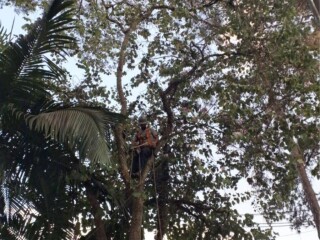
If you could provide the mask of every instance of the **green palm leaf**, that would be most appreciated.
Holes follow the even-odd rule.
[[[63,75],[61,71],[46,55],[48,53],[55,53],[64,56],[67,49],[75,45],[75,39],[66,35],[66,31],[74,28],[72,15],[73,9],[73,1],[65,0],[53,0],[47,12],[33,26],[29,33],[25,36],[20,36],[15,43],[11,44],[0,53],[0,90],[1,88],[0,104],[7,103],[14,103],[21,104],[21,102],[27,100],[31,101],[40,96],[46,95],[47,82],[51,80],[59,80]]]
[[[9,35],[1,24],[0,22],[0,51],[2,52],[5,48],[6,47],[9,40]]]
[[[27,114],[23,114],[17,111],[15,112],[16,116],[20,117],[24,116],[26,122],[30,129],[33,129],[39,132],[43,132],[45,136],[59,142],[66,143],[73,150],[78,150],[80,155],[79,155],[81,159],[87,158],[96,163],[104,165],[109,163],[110,157],[109,150],[105,138],[106,124],[110,123],[114,123],[122,119],[122,115],[103,110],[101,108],[85,107],[66,107],[56,110],[52,110],[35,115]]]
[[[109,152],[105,139],[105,124],[108,120],[108,115],[100,111],[94,110],[87,108],[77,108],[64,109],[52,112],[42,113],[36,116],[28,116],[26,119],[30,127],[34,127],[37,131],[44,131],[46,136],[59,141],[68,143],[71,148],[75,148],[79,147],[80,158],[88,157],[90,160],[105,164],[110,159]]]
[[[3,173],[1,180],[8,179],[2,182],[9,191],[9,195],[3,194],[3,200],[6,204],[0,202],[0,206],[9,206],[11,210],[9,222],[5,219],[4,224],[0,228],[0,238],[6,239],[7,234],[14,233],[14,236],[25,236],[25,239],[70,239],[72,235],[73,225],[72,220],[75,215],[71,210],[75,207],[73,199],[68,196],[69,192],[66,188],[66,175],[72,170],[76,160],[64,147],[50,140],[45,140],[42,134],[35,134],[35,132],[22,127],[19,134],[12,136],[3,136],[4,139],[0,138],[0,172]],[[4,145],[6,139],[10,139],[5,148]],[[58,219],[54,216],[59,215]],[[5,212],[2,208],[1,212]]]
[[[65,73],[54,63],[48,57],[48,53],[60,54],[62,57],[66,54],[66,50],[74,45],[75,40],[64,33],[73,28],[72,10],[72,1],[54,0],[45,14],[33,26],[29,33],[25,36],[20,36],[17,41],[0,49],[0,174],[2,183],[6,183],[10,193],[6,200],[10,199],[9,204],[13,211],[14,215],[9,224],[0,224],[0,237],[19,239],[24,237],[28,239],[71,239],[73,227],[72,219],[76,216],[69,210],[77,207],[69,196],[71,185],[67,179],[72,177],[71,171],[82,163],[75,158],[75,154],[82,159],[89,159],[94,163],[105,165],[110,161],[107,143],[105,139],[105,132],[107,125],[121,120],[122,116],[100,108],[84,107],[64,107],[53,105],[49,87],[51,82],[55,82],[64,77]],[[27,213],[32,207],[39,215]],[[55,219],[58,214],[62,219]]]

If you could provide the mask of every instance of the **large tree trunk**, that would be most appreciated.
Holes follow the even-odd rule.
[[[154,161],[153,156],[148,162],[140,178],[138,187],[131,188],[131,180],[129,174],[129,168],[127,164],[128,154],[127,156],[125,148],[126,146],[126,142],[122,134],[123,134],[124,127],[120,123],[115,129],[116,140],[118,151],[118,160],[122,177],[126,186],[126,193],[140,193],[132,197],[132,207],[131,211],[132,215],[131,223],[129,231],[129,240],[141,240],[141,228],[143,216],[143,211],[144,203],[143,194],[145,179],[151,168],[150,160]],[[176,9],[162,4],[155,4],[144,11],[127,24],[123,24],[119,22],[116,23],[124,35],[122,41],[119,53],[118,63],[116,75],[117,91],[121,108],[121,114],[126,115],[128,114],[128,106],[125,92],[124,92],[122,84],[123,72],[126,62],[127,49],[129,44],[131,35],[135,32],[140,24],[151,16],[154,11],[165,9],[173,11]],[[166,101],[164,104],[165,111],[168,115],[168,125],[163,135],[166,140],[171,133],[173,120],[173,114],[170,108],[170,105],[167,100],[167,92],[162,94],[161,99]],[[106,17],[108,21],[114,22],[114,19],[109,18],[107,13]],[[103,2],[104,6],[107,12],[110,7]],[[176,86],[179,84],[173,84]]]
[[[143,235],[142,236],[143,230],[142,225],[143,221],[144,207],[144,187],[146,178],[151,169],[154,162],[154,156],[152,155],[149,159],[139,178],[139,180],[136,186],[132,189],[132,193],[131,195],[132,199],[131,216],[131,221],[129,233],[129,240],[141,240]]]
[[[314,191],[311,184],[306,172],[305,163],[302,152],[301,151],[298,145],[295,145],[294,150],[293,148],[292,154],[295,159],[299,177],[300,177],[306,199],[313,215],[314,221],[315,224],[318,232],[318,236],[320,240],[320,208],[318,200]]]
[[[131,208],[132,213],[130,229],[129,236],[129,240],[141,240],[142,238],[142,233],[143,227],[142,229],[143,211],[144,203],[143,198],[142,196],[143,192],[135,192],[132,197],[133,197],[132,204],[132,210]]]

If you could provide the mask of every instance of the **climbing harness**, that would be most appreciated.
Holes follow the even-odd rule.
[[[154,140],[155,136],[152,133],[150,128],[148,126],[145,130],[145,137],[143,137],[141,132],[140,130],[137,134],[137,138],[140,144],[145,144],[151,146],[153,146],[157,143]]]

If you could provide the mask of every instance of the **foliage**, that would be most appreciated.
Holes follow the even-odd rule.
[[[116,160],[119,172],[98,176],[103,187],[97,189],[98,194],[104,195],[102,189],[107,189],[121,204],[102,204],[108,238],[127,239],[133,198],[144,199],[144,229],[152,230],[163,228],[162,234],[166,234],[169,239],[217,239],[233,232],[235,239],[271,239],[273,234],[270,229],[262,230],[249,213],[243,216],[235,210],[238,203],[252,199],[259,213],[271,222],[287,217],[298,229],[302,223],[312,224],[299,182],[295,162],[291,153],[293,146],[298,143],[307,161],[307,170],[310,176],[319,177],[319,136],[318,132],[319,79],[317,65],[318,50],[305,44],[307,37],[312,31],[311,20],[304,15],[311,11],[297,12],[296,1],[257,1],[246,0],[242,1],[154,1],[79,1],[77,16],[77,30],[72,33],[79,41],[79,48],[77,52],[78,66],[86,71],[81,84],[72,90],[63,85],[68,90],[67,94],[80,101],[97,101],[99,95],[133,120],[120,124],[109,138],[112,158]],[[137,183],[127,177],[132,153],[128,149],[135,130],[133,123],[141,113],[147,114],[152,126],[160,133],[161,138],[155,165],[151,167],[151,173],[145,183],[143,192],[137,191]],[[255,190],[238,193],[238,184],[245,179]],[[84,228],[95,217],[91,215],[81,220]],[[107,92],[102,86],[102,79],[115,88]],[[163,164],[168,164],[169,177],[163,177]],[[90,176],[87,172],[79,170],[78,178]],[[86,237],[94,236],[96,229],[92,229]],[[82,201],[84,213],[89,209]]]
[[[1,172],[0,176],[3,193],[1,200],[3,204],[1,208],[2,220],[0,236],[4,238],[13,237],[31,239],[70,239],[74,234],[74,220],[81,211],[82,207],[74,206],[76,191],[82,188],[80,183],[91,181],[93,166],[106,170],[110,164],[108,155],[109,151],[105,138],[107,124],[119,121],[122,117],[103,108],[83,106],[73,106],[54,102],[51,95],[56,88],[52,88],[54,82],[64,81],[65,75],[64,71],[49,58],[48,54],[53,53],[65,58],[67,49],[74,47],[75,39],[65,34],[73,28],[73,1],[54,0],[43,16],[34,23],[27,35],[18,37],[15,42],[6,42],[6,34],[1,35],[0,69],[0,86],[2,93],[0,99],[0,167]],[[78,179],[75,174],[83,168],[91,177]],[[92,164],[83,165],[89,159]]]
[[[293,1],[284,3],[278,8],[277,3],[273,2],[257,5],[253,11],[252,2],[246,1],[239,5],[236,13],[231,14],[230,23],[230,34],[237,36],[237,42],[233,47],[235,51],[241,51],[244,56],[233,60],[232,65],[223,63],[223,67],[230,69],[216,85],[219,96],[219,103],[225,115],[220,124],[223,134],[220,139],[219,152],[225,156],[223,160],[229,169],[237,169],[257,191],[256,202],[267,219],[275,221],[287,217],[297,228],[312,221],[306,213],[304,194],[301,194],[298,175],[296,167],[296,160],[292,158],[292,150],[296,143],[299,145],[306,161],[307,170],[311,176],[319,178],[319,171],[316,171],[319,159],[319,133],[318,108],[320,93],[319,85],[318,58],[319,52],[305,45],[305,40],[310,33],[310,23],[307,17],[299,15]],[[231,42],[220,51],[230,51]]]

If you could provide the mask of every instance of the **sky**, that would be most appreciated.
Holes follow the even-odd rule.
[[[283,221],[272,224],[275,231],[279,234],[276,238],[276,240],[317,240],[317,232],[314,227],[302,228],[300,235],[296,230],[291,230],[290,225],[287,221]],[[19,15],[11,8],[6,7],[0,10],[0,22],[3,27],[10,33],[12,27],[13,35],[23,34],[21,27],[25,22],[21,15]],[[240,214],[250,213],[254,214],[254,220],[259,223],[261,227],[266,226],[266,222],[264,218],[256,212],[254,210],[249,201],[247,201],[238,205],[236,208]],[[82,73],[79,69],[77,69],[74,61],[70,62],[67,68],[74,74],[73,77],[74,81],[80,80]],[[245,191],[250,187],[247,183],[241,182],[238,189]],[[150,232],[145,234],[146,240],[154,240],[154,233]],[[318,180],[317,182],[313,182],[313,186],[320,186],[320,182]],[[36,16],[30,16],[30,18],[34,18]]]

